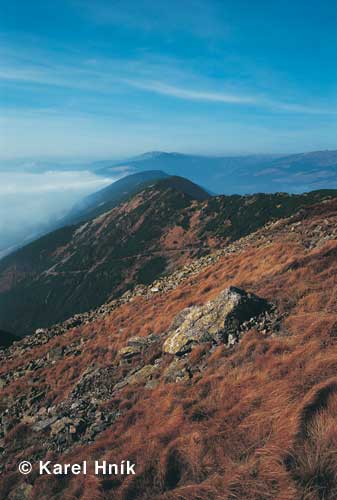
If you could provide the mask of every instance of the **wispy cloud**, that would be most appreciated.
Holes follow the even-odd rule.
[[[286,84],[281,85],[276,76],[271,83],[268,74],[255,75],[249,70],[249,78],[241,78],[239,69],[213,76],[198,66],[172,56],[149,54],[141,50],[136,57],[114,58],[91,52],[71,49],[56,53],[46,49],[20,45],[7,47],[4,42],[0,47],[0,96],[5,98],[0,108],[0,155],[3,159],[23,157],[67,157],[82,158],[127,156],[143,151],[155,149],[203,152],[249,151],[296,150],[327,147],[334,147],[335,141],[332,124],[337,114],[333,106],[328,107],[323,98],[311,102],[306,94]],[[316,116],[317,120],[305,120],[309,115]],[[191,128],[191,123],[199,125]]]
[[[124,92],[128,89],[135,89],[181,100],[236,105],[243,105],[254,106],[258,108],[291,113],[306,114],[336,115],[337,113],[334,109],[314,106],[297,102],[283,101],[281,96],[273,97],[262,95],[257,92],[248,94],[219,89],[219,82],[213,82],[200,76],[179,70],[173,66],[171,73],[165,64],[162,70],[160,63],[155,64],[144,61],[130,61],[110,60],[106,61],[92,60],[87,60],[72,67],[59,65],[47,66],[30,66],[18,67],[7,65],[0,66],[0,81],[8,81],[25,84],[26,83],[74,89],[101,94],[111,95],[120,92]],[[183,84],[172,82],[170,78],[170,72],[175,79],[183,80]],[[136,77],[131,68],[136,66],[137,70]],[[161,74],[165,75],[165,80],[156,77]],[[226,87],[225,81],[222,87]],[[230,87],[234,87],[232,81]]]
[[[196,90],[195,88],[181,87],[158,81],[150,81],[124,80],[128,85],[150,92],[185,100],[198,101],[204,101],[213,103],[226,104],[252,105],[257,107],[271,109],[275,111],[280,111],[303,114],[319,114],[336,115],[337,113],[334,109],[321,108],[313,106],[280,101],[257,95],[246,95],[210,90]]]
[[[337,115],[337,111],[332,108],[326,109],[328,108],[319,107],[308,105],[275,101],[269,100],[265,100],[265,104],[272,109],[298,114],[326,115]]]
[[[20,83],[28,83],[81,90],[90,90],[96,92],[104,92],[108,90],[113,91],[108,85],[112,83],[112,79],[105,75],[104,78],[98,79],[97,71],[90,71],[90,69],[82,68],[79,64],[77,67],[66,67],[58,66],[42,68],[31,66],[17,68],[9,65],[0,67],[0,81],[8,81]]]
[[[223,92],[197,90],[184,88],[158,81],[149,81],[149,82],[133,80],[123,80],[129,85],[141,89],[163,95],[175,97],[179,99],[197,101],[202,101],[235,104],[251,104],[256,103],[255,97],[236,95]]]

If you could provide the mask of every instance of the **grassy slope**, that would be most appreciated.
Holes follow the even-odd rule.
[[[77,338],[88,338],[85,348],[79,357],[62,359],[38,374],[35,384],[47,384],[50,404],[65,397],[88,366],[110,366],[118,360],[116,351],[125,345],[127,338],[167,331],[173,317],[186,306],[204,303],[229,285],[241,286],[273,301],[285,316],[280,336],[264,336],[253,330],[246,334],[242,342],[230,353],[220,346],[209,356],[206,369],[191,381],[174,384],[161,383],[156,389],[147,389],[142,386],[124,388],[109,404],[113,408],[121,408],[124,414],[90,446],[76,448],[66,456],[54,456],[62,463],[104,458],[113,462],[128,458],[137,462],[137,476],[113,482],[97,477],[89,482],[85,476],[65,477],[56,481],[36,477],[32,494],[34,498],[62,498],[147,499],[254,500],[334,500],[337,490],[336,461],[337,431],[337,346],[336,342],[337,308],[337,244],[335,239],[323,239],[326,225],[337,226],[337,206],[335,202],[312,211],[306,211],[304,219],[291,230],[281,224],[275,234],[267,233],[265,240],[258,241],[249,248],[225,258],[183,283],[176,290],[148,299],[142,297],[113,311],[110,316],[54,339],[35,353],[30,351],[13,362],[17,367],[35,356],[42,356],[54,346],[64,345]],[[40,443],[32,444],[20,425],[12,430],[6,444],[14,457],[18,449],[39,449]],[[14,381],[3,394],[25,394],[25,380],[21,378],[20,383]],[[16,477],[7,474],[1,484],[2,492],[6,492]],[[195,362],[208,353],[197,348],[192,354]],[[316,238],[318,228],[323,228],[321,236]],[[1,366],[0,373],[6,371],[9,367]]]

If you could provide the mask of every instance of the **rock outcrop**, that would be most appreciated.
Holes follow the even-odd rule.
[[[239,338],[241,327],[245,322],[258,317],[262,314],[272,310],[272,306],[268,301],[253,294],[232,286],[226,289],[214,300],[209,302],[202,306],[194,306],[184,309],[175,319],[172,324],[167,338],[163,346],[163,351],[170,354],[181,355],[189,351],[194,344],[205,342],[220,343],[224,343],[229,346],[234,344]]]
[[[69,450],[80,439],[82,443],[88,443],[120,417],[122,412],[113,406],[107,408],[104,403],[110,400],[127,386],[137,386],[152,389],[162,382],[166,383],[189,382],[195,374],[206,366],[208,355],[203,359],[203,366],[191,361],[188,355],[196,344],[210,343],[209,355],[212,348],[222,343],[230,347],[238,341],[245,330],[251,327],[259,327],[275,316],[275,310],[268,301],[253,294],[232,286],[224,290],[213,300],[199,306],[188,307],[175,317],[168,331],[158,335],[150,334],[146,337],[129,337],[126,345],[120,349],[110,365],[102,367],[89,366],[82,374],[69,395],[60,404],[49,406],[45,403],[49,388],[46,384],[41,391],[33,388],[27,396],[13,403],[0,418],[0,441],[12,427],[19,423],[32,426],[33,433],[40,435],[47,449]],[[83,345],[81,338],[64,347],[59,346],[49,349],[46,355],[28,363],[19,371],[9,371],[0,381],[3,387],[11,382],[36,370],[46,368],[50,363],[54,364],[71,355],[74,359],[82,353]],[[40,329],[34,336],[25,338],[15,346],[3,352],[3,356],[9,359],[14,355],[24,351],[24,347],[31,340],[31,347],[35,345],[35,337],[40,337],[47,341],[49,331]],[[170,359],[170,355],[174,355],[174,360]],[[78,323],[74,320],[71,324]]]

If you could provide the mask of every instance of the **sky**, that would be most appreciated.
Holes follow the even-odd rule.
[[[206,154],[283,153],[337,148],[337,2],[333,0],[254,0],[169,0],[62,0],[44,1],[0,0],[0,160],[27,159],[59,159],[80,160],[121,158],[151,150],[175,151]]]

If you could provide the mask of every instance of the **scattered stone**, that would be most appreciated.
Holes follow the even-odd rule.
[[[119,350],[118,354],[121,359],[126,360],[130,360],[130,359],[140,355],[152,344],[159,341],[160,336],[151,334],[146,337],[140,337],[138,336],[129,338],[127,342],[127,346],[126,346]]]
[[[72,425],[72,419],[68,418],[69,417],[65,417],[58,420],[54,423],[51,426],[51,434],[58,434],[65,429],[65,427],[70,425],[71,423]]]
[[[128,384],[132,385],[141,383],[144,384],[144,383],[149,381],[155,374],[158,370],[158,365],[145,365],[145,366],[133,374],[129,377],[128,378]]]
[[[163,374],[164,380],[169,383],[171,382],[175,383],[190,380],[190,375],[187,369],[186,361],[182,359],[174,359],[165,370]]]
[[[124,359],[130,359],[137,355],[139,355],[141,352],[141,348],[138,346],[134,346],[127,346],[121,349],[118,354],[119,354],[120,357]]]
[[[31,424],[35,422],[36,421],[36,417],[27,415],[24,415],[22,419],[21,418],[21,423],[27,424]]]
[[[58,417],[56,416],[55,416],[45,419],[39,421],[34,424],[33,429],[36,432],[40,432],[45,430],[49,428],[53,423],[57,421]]]
[[[127,344],[130,346],[144,347],[145,346],[149,343],[149,337],[142,337],[136,336],[128,339]]]

